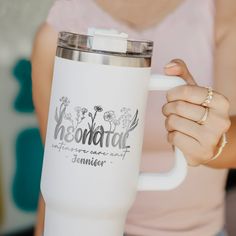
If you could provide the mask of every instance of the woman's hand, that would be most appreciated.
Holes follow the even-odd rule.
[[[176,75],[182,77],[187,83],[187,85],[180,86],[170,90],[167,93],[167,99],[168,103],[163,106],[163,113],[166,117],[166,128],[168,132],[168,141],[173,145],[177,146],[184,154],[187,159],[188,164],[195,166],[205,163],[213,157],[217,151],[217,146],[222,136],[230,128],[229,107],[229,102],[224,96],[214,91],[212,100],[208,106],[210,108],[204,124],[197,123],[203,118],[207,108],[201,105],[208,95],[208,88],[198,86],[189,72],[184,62],[178,59],[171,61],[165,68],[165,73],[168,75]]]

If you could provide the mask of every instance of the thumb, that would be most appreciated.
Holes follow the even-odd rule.
[[[173,59],[175,60],[171,60],[164,68],[164,71],[166,75],[173,75],[178,76],[184,79],[187,83],[187,84],[192,85],[197,85],[197,84],[193,77],[189,71],[184,61],[183,61],[179,59]]]

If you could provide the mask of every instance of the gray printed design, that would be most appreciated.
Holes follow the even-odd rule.
[[[95,105],[92,110],[81,106],[77,106],[73,109],[69,109],[70,101],[67,97],[62,97],[59,99],[60,105],[56,107],[55,112],[54,119],[56,123],[54,131],[54,141],[59,141],[58,143],[51,145],[59,151],[70,151],[73,155],[72,162],[76,162],[75,158],[80,158],[81,152],[84,154],[97,155],[100,157],[119,157],[123,160],[128,152],[130,152],[131,146],[127,143],[131,132],[137,127],[139,121],[138,116],[138,109],[132,114],[130,108],[125,107],[121,108],[118,115],[114,110],[104,110],[101,105]],[[90,149],[96,147],[102,148],[100,152]],[[80,154],[77,153],[75,157],[75,152],[80,152]],[[84,147],[82,149],[77,147]],[[114,163],[111,160],[110,163]]]

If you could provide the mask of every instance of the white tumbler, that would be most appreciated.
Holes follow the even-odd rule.
[[[168,190],[176,187],[185,179],[187,167],[185,159],[181,152],[175,147],[175,166],[168,173],[140,173],[140,162],[142,151],[145,112],[148,92],[152,90],[166,90],[184,84],[183,80],[177,77],[171,77],[160,75],[151,75],[151,62],[153,42],[147,41],[129,40],[126,34],[109,31],[94,30],[90,35],[82,35],[65,32],[59,34],[51,94],[41,185],[42,194],[46,204],[46,210],[44,236],[122,236],[127,213],[134,201],[137,191],[147,191]]]

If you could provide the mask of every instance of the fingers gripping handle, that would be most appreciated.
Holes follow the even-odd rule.
[[[175,163],[173,168],[169,171],[165,173],[141,173],[139,177],[138,190],[141,191],[149,191],[164,190],[168,190],[173,189],[180,185],[185,178],[187,173],[187,164],[183,154],[179,149],[175,147]],[[158,90],[163,91],[168,90],[177,86],[186,84],[184,80],[176,76],[154,75],[150,78],[149,90]]]

